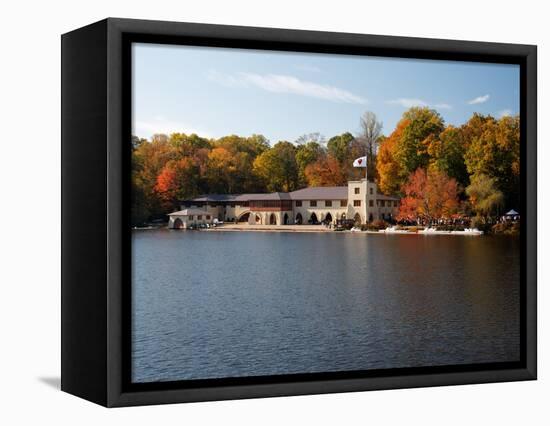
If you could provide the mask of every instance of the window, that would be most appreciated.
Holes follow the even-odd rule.
[[[301,207],[302,205],[302,201],[296,201],[295,205],[297,206],[295,207]]]
[[[206,220],[210,220],[211,219],[210,215],[206,215]]]
[[[360,207],[361,205],[361,200],[354,200],[354,207]]]
[[[325,206],[328,207],[332,207],[332,201],[330,200],[325,200]]]
[[[197,218],[198,220],[202,220],[202,215],[198,215]]]
[[[292,200],[250,200],[250,206],[252,210],[259,210],[267,208],[279,210],[292,210]]]
[[[385,207],[385,201],[383,200],[380,201],[381,207]]]
[[[397,201],[394,201],[393,205],[394,203],[394,207],[397,207],[398,205]]]
[[[310,206],[312,207],[316,207],[317,205],[317,201],[315,200],[311,200],[310,202]]]
[[[192,215],[190,215],[189,218],[189,220],[194,220],[194,216]]]
[[[370,191],[371,196],[373,193],[373,188],[371,187],[369,189]]]
[[[369,200],[369,206],[372,207],[374,206],[373,200]]]
[[[347,205],[347,200],[340,200],[340,207],[346,207]]]
[[[359,194],[360,192],[360,188],[356,187],[358,188],[354,188],[354,192],[355,194]]]

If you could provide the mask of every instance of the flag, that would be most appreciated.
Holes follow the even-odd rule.
[[[367,158],[368,157],[364,156],[356,159],[355,160],[353,163],[353,167],[367,167]]]

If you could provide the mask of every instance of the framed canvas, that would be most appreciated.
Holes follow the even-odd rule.
[[[62,390],[108,407],[524,380],[536,380],[536,46],[119,19],[110,18],[62,35]]]

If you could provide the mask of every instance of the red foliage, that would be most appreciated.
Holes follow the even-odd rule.
[[[307,166],[305,169],[306,180],[310,186],[337,186],[345,184],[347,177],[339,162],[335,158],[329,155]]]
[[[410,175],[407,182],[403,187],[403,191],[406,196],[402,198],[397,220],[414,220],[421,218],[429,220],[434,219],[451,217],[457,210],[459,206],[458,193],[458,185],[455,179],[449,177],[444,173],[437,170],[431,170],[427,172],[423,169],[418,169]]]

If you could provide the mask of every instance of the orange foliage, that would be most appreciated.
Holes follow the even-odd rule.
[[[378,183],[381,192],[388,194],[395,194],[400,190],[402,182],[402,177],[400,174],[400,167],[396,159],[396,154],[395,154],[398,143],[402,136],[404,129],[409,125],[410,121],[406,119],[402,119],[390,136],[384,139],[379,148],[377,156],[377,161],[376,166],[379,178]]]
[[[345,173],[337,159],[329,155],[310,164],[305,169],[305,175],[308,185],[313,187],[324,186],[335,186],[344,185],[347,179],[346,173]]]
[[[402,198],[397,220],[414,220],[418,218],[429,219],[448,218],[457,211],[459,206],[458,193],[458,185],[455,179],[449,177],[444,173],[435,169],[431,169],[427,172],[423,169],[418,169],[410,175],[407,183],[403,186],[404,198]]]
[[[192,159],[187,156],[179,160],[174,160],[167,162],[157,177],[156,184],[154,188],[160,199],[166,206],[167,210],[171,206],[176,207],[178,200],[193,194],[195,190],[198,173],[198,168],[194,163]]]

